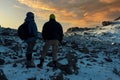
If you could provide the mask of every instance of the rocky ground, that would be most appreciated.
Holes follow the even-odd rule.
[[[14,30],[7,28],[6,29],[2,28],[0,30],[0,80],[119,80],[120,78],[120,52],[119,47],[120,49],[120,43],[118,40],[119,38],[115,33],[111,32],[112,33],[108,32],[107,31],[103,32],[103,28],[105,31],[106,27],[101,28],[97,28],[93,30],[83,31],[84,32],[79,31],[75,32],[71,32],[65,33],[65,36],[63,41],[61,45],[60,43],[58,54],[58,68],[55,70],[51,67],[52,63],[51,47],[45,59],[45,61],[43,69],[36,68],[28,69],[25,66],[25,60],[26,44],[21,41],[18,37],[16,33],[16,30]],[[36,42],[36,46],[34,47],[33,54],[33,58],[36,65],[39,63],[39,59],[42,49],[42,47],[44,43],[41,37],[40,35],[39,37],[39,38]],[[97,30],[99,31],[102,30],[102,31],[98,33]]]

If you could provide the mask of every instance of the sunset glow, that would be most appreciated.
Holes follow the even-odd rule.
[[[30,11],[34,12],[36,16],[35,17],[36,23],[38,27],[40,32],[41,32],[42,27],[45,22],[49,20],[49,16],[52,12],[53,13],[56,15],[57,21],[61,23],[63,26],[64,31],[65,31],[70,27],[77,27],[75,26],[82,27],[91,27],[98,26],[100,25],[102,21],[107,20],[113,20],[118,17],[120,16],[120,0],[0,0],[0,10],[1,8],[0,15],[0,25],[4,26],[5,27],[17,28],[24,20],[26,12]]]

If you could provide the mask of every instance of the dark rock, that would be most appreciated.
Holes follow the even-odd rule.
[[[81,28],[77,27],[74,27],[70,28],[66,31],[69,32],[79,31],[79,29]]]
[[[67,28],[67,33],[80,31],[83,32],[81,31],[93,30],[96,28],[88,28],[84,27],[86,28],[73,27],[68,29]]]
[[[113,74],[114,73],[120,77],[120,71],[118,71],[115,67],[113,70]]]
[[[20,58],[23,58],[23,56],[21,55],[17,56]]]
[[[12,59],[18,59],[17,56],[13,56]]]
[[[52,67],[54,67],[54,65],[52,61],[48,63],[47,66]],[[63,65],[57,62],[56,65],[58,68],[62,66]]]
[[[69,65],[63,65],[59,68],[63,71],[64,74],[69,74],[69,75],[73,74],[73,73]]]
[[[91,64],[87,63],[87,66],[93,66]]]
[[[55,67],[59,69],[65,74],[73,74],[73,73],[69,65],[63,65],[57,62],[57,67]],[[47,65],[47,66],[55,68],[54,67],[54,66],[53,62],[49,62]]]
[[[84,57],[86,58],[90,58],[90,55],[85,55]]]
[[[54,76],[50,76],[50,80],[64,80],[63,75],[62,73],[57,74],[59,75]]]
[[[120,17],[119,17],[115,19],[115,21],[118,20],[120,20]]]
[[[10,47],[12,48],[10,49],[14,50],[18,55],[18,50],[19,52],[21,48],[19,47],[21,46],[17,46],[20,44],[16,44]],[[16,42],[14,41],[10,43]]]
[[[17,64],[15,63],[14,62],[13,67],[17,67]]]
[[[72,71],[73,70],[72,74],[73,73],[78,74],[78,69],[77,65],[78,57],[74,54],[68,54],[66,55],[68,63],[69,64],[67,64],[71,70]]]
[[[91,54],[90,53],[91,57],[98,58],[98,55],[96,54]]]
[[[36,77],[32,77],[34,78],[29,78],[26,80],[36,80]]]
[[[109,21],[103,21],[102,24],[103,26],[107,26],[113,23]]]
[[[0,80],[8,80],[2,69],[0,69]]]
[[[45,55],[51,57],[52,57],[52,53],[50,52],[49,52]]]
[[[11,46],[13,42],[16,42],[13,40],[5,39],[5,46]]]
[[[82,61],[80,61],[80,64],[86,64]]]
[[[93,58],[89,58],[89,59],[86,60],[92,62],[97,62],[97,60]]]
[[[97,51],[95,50],[93,50],[89,52],[93,53],[97,53]]]
[[[5,61],[4,59],[0,59],[0,65],[2,65],[6,62]]]
[[[67,43],[68,42],[63,40],[61,43],[62,46],[65,46]]]
[[[112,59],[110,58],[103,58],[108,62],[112,62]]]
[[[79,51],[85,53],[89,53],[89,49],[86,47],[81,47],[83,48],[79,48]]]

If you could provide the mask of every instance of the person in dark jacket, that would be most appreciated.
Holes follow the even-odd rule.
[[[37,39],[38,33],[36,24],[34,20],[34,13],[30,12],[29,11],[26,15],[25,22],[28,23],[28,32],[30,36],[31,34],[31,37],[28,37],[28,38],[24,40],[27,44],[27,48],[26,57],[26,65],[28,66],[25,66],[30,68],[31,67],[35,67],[35,65],[33,61],[32,60],[32,54],[33,48]]]
[[[56,21],[55,16],[56,15],[52,14],[50,16],[50,20],[44,24],[42,31],[42,36],[45,42],[45,46],[44,44],[43,49],[41,56],[40,61],[41,62],[37,65],[40,69],[43,65],[44,59],[48,50],[51,45],[52,47],[52,49],[53,63],[56,68],[57,58],[57,56],[58,46],[61,41],[62,41],[63,37],[63,30],[61,24]]]

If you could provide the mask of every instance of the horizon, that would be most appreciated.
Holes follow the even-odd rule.
[[[11,28],[16,29],[23,23],[26,16],[26,13],[30,11],[34,13],[35,15],[35,21],[37,25],[38,31],[41,32],[43,24],[49,20],[49,16],[52,12],[53,13],[56,15],[56,20],[62,24],[64,32],[66,32],[67,29],[73,27],[82,27],[80,28],[87,27],[93,27],[101,25],[101,22],[107,20],[113,20],[119,17],[120,11],[120,7],[119,9],[120,4],[120,0],[86,0],[82,1],[78,0],[72,0],[66,1],[68,0],[62,0],[58,2],[57,0],[21,0],[1,0],[0,3],[0,10],[1,8],[0,17],[0,25],[3,27],[7,27]]]

